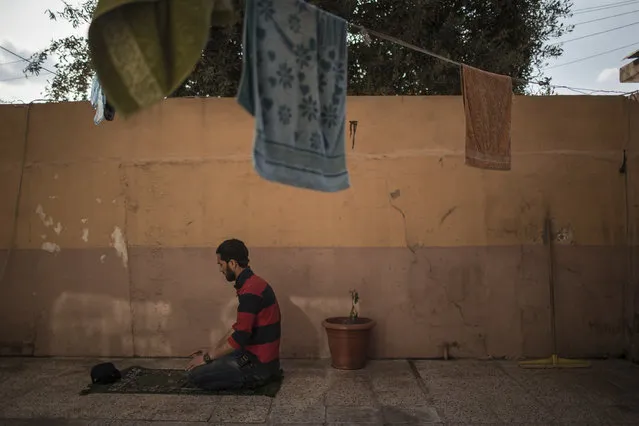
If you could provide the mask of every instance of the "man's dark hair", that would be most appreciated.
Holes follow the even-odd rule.
[[[231,260],[235,260],[241,268],[246,268],[249,263],[249,252],[245,244],[241,241],[237,239],[229,239],[221,243],[216,250],[216,255],[217,253],[222,261],[228,262]]]

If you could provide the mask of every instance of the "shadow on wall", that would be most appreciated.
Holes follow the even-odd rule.
[[[132,352],[132,342],[130,317],[131,309],[128,301],[104,295],[70,292],[63,292],[55,299],[47,316],[39,318],[35,328],[38,336],[35,343],[36,347],[36,355],[57,354],[69,356],[130,356]]]
[[[326,358],[330,356],[328,344],[322,324],[323,320],[329,317],[344,315],[350,311],[350,297],[325,297],[313,296],[309,297],[299,296],[291,296],[283,303],[283,329],[282,356],[286,358],[290,357],[305,358]]]
[[[282,358],[320,358],[320,339],[317,327],[305,312],[288,297],[283,297],[278,299],[280,306],[282,317],[282,323],[281,354]]]
[[[134,356],[148,356],[161,357],[184,356],[179,352],[181,348],[174,346],[174,342],[168,332],[171,328],[171,324],[174,320],[176,316],[172,304],[164,300],[146,301],[133,300],[132,302],[134,343]]]

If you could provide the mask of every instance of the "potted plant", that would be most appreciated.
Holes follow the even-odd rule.
[[[370,332],[375,325],[375,321],[371,319],[359,317],[357,307],[359,300],[359,296],[357,290],[351,290],[351,310],[348,317],[335,317],[329,318],[323,321],[323,325],[326,331],[332,360],[332,366],[337,369],[350,370],[361,369],[366,365]]]

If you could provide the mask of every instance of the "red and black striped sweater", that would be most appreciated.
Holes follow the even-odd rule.
[[[251,269],[247,268],[237,277],[235,285],[239,302],[236,322],[233,326],[234,331],[229,339],[229,344],[235,349],[242,349],[255,355],[261,363],[268,364],[279,363],[281,328],[281,315],[279,305],[274,291],[266,281],[254,274]]]

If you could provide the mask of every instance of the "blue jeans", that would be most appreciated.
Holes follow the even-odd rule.
[[[211,363],[198,366],[189,372],[189,379],[190,383],[201,389],[213,391],[224,390],[235,390],[245,388],[253,388],[265,384],[279,373],[279,366],[276,372],[274,366],[267,366],[258,362],[256,357],[251,354],[237,350],[227,355],[214,360]]]

